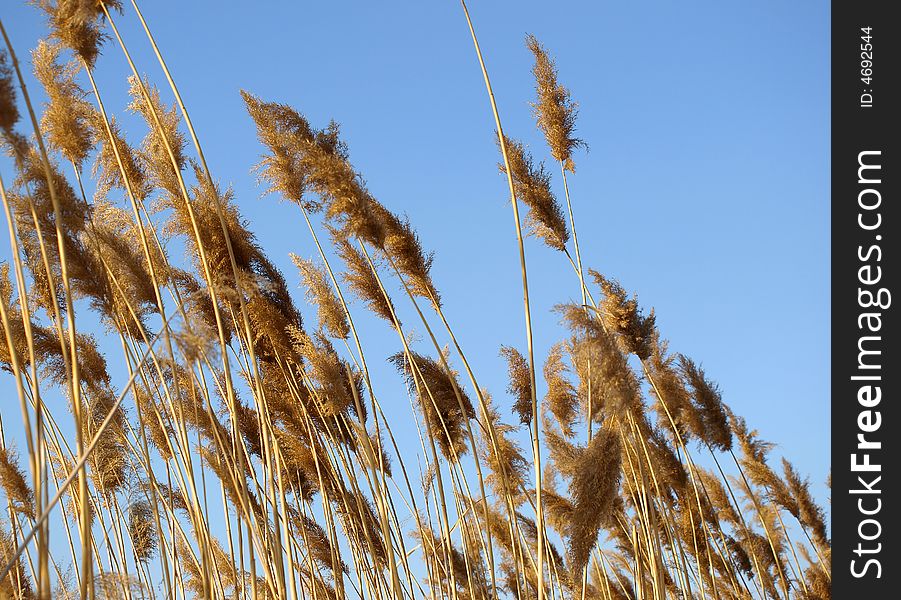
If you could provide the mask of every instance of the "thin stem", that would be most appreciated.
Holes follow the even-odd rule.
[[[536,392],[536,382],[530,302],[526,261],[520,215],[505,138],[493,90],[485,63],[465,0],[460,0],[483,76],[496,126],[496,131],[505,167],[514,219],[520,261],[528,357],[530,373],[532,404],[532,421],[530,425],[534,466],[536,525],[538,530],[537,559],[538,600],[544,600],[544,517],[542,507],[541,483],[542,479],[540,441],[540,427],[539,410]]]

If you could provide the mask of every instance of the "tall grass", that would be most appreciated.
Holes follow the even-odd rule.
[[[208,166],[185,104],[136,1],[41,0],[50,31],[24,61],[2,27],[5,49],[0,52],[0,132],[12,173],[0,181],[11,259],[0,267],[0,357],[8,392],[0,421],[0,598],[506,598],[635,600],[830,597],[830,544],[823,511],[792,464],[770,465],[770,445],[729,409],[699,363],[669,348],[654,318],[617,282],[587,267],[575,236],[579,201],[568,193],[581,140],[575,136],[577,108],[546,49],[531,35],[525,43],[534,58],[535,118],[566,194],[562,205],[553,193],[555,175],[505,132],[474,25],[464,3],[460,26],[468,25],[494,117],[501,170],[507,180],[520,261],[526,337],[497,350],[509,366],[509,396],[495,400],[482,385],[446,312],[428,253],[410,222],[377,200],[365,185],[336,124],[316,125],[290,106],[242,92],[264,155],[255,172],[267,192],[292,202],[317,256],[292,256],[298,272],[281,274]],[[530,304],[526,252],[556,252],[581,303],[559,305],[556,315],[535,315]],[[132,111],[146,124],[143,140],[130,140],[106,106],[93,70],[102,46],[126,58]],[[159,87],[142,77],[116,22],[136,16],[166,78]],[[409,414],[388,409],[368,365],[388,359],[409,391]],[[562,323],[558,342],[545,358],[534,355],[533,318]],[[397,333],[397,347],[389,352],[362,337],[366,320],[380,320]],[[393,428],[413,420],[425,465],[405,451]],[[48,101],[34,103],[23,70],[29,61]],[[318,321],[304,322],[291,288],[299,283]]]

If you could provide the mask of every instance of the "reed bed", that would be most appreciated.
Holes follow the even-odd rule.
[[[576,136],[577,107],[547,50],[531,35],[524,42],[534,59],[534,122],[546,139],[545,157],[535,157],[504,130],[476,32],[463,3],[460,18],[473,37],[473,67],[482,70],[509,196],[520,260],[525,336],[496,349],[510,371],[508,390],[483,389],[445,310],[429,253],[410,222],[368,190],[335,123],[312,123],[297,109],[245,91],[242,96],[259,136],[261,160],[254,170],[264,191],[292,203],[314,256],[292,256],[297,272],[279,273],[233,196],[210,170],[183,100],[135,0],[39,0],[49,31],[26,56],[11,45],[3,22],[0,56],[0,137],[11,168],[0,181],[11,259],[0,266],[0,360],[6,393],[0,426],[0,598],[504,598],[636,600],[829,599],[830,545],[825,514],[792,464],[772,465],[769,444],[725,404],[717,387],[696,361],[669,348],[653,312],[580,253],[569,183],[584,142]],[[535,314],[530,304],[526,251],[555,253],[581,302],[560,305],[554,314]],[[121,52],[129,68],[130,111],[144,122],[143,136],[126,135],[93,76],[102,52]],[[368,366],[387,359],[408,391],[408,399],[389,398],[376,387]],[[137,41],[151,44],[165,80],[148,82],[128,50]],[[559,341],[546,356],[536,356],[531,330],[536,319],[560,324]],[[393,349],[367,342],[357,324],[379,320],[398,335]],[[124,40],[116,24],[127,17],[141,22],[146,40]],[[404,420],[415,423],[419,440],[398,440],[393,430]],[[47,102],[34,102],[23,71],[31,67]],[[421,463],[399,447],[419,443]]]

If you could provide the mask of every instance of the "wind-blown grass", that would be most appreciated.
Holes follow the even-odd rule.
[[[125,9],[118,1],[41,0],[50,30],[36,45],[31,62],[48,102],[36,107],[22,77],[23,62],[5,33],[0,58],[0,143],[10,158],[11,177],[0,178],[11,260],[0,267],[0,365],[19,405],[20,424],[5,407],[0,422],[0,598],[426,598],[651,599],[829,599],[830,547],[824,513],[791,463],[773,468],[767,443],[727,406],[699,362],[669,349],[655,315],[613,279],[583,267],[567,179],[575,175],[577,107],[547,51],[532,35],[525,38],[534,61],[536,122],[560,171],[566,206],[554,196],[554,175],[504,131],[475,27],[462,4],[495,121],[501,171],[507,180],[519,252],[526,337],[496,349],[509,367],[509,397],[491,398],[458,340],[432,273],[433,257],[410,222],[368,190],[336,123],[314,124],[293,107],[241,92],[261,145],[262,160],[254,169],[264,191],[293,203],[319,255],[314,260],[291,255],[298,271],[282,275],[207,163],[184,102],[135,0],[127,7],[140,21],[166,77],[158,86],[142,77],[116,24]],[[556,251],[582,303],[560,305],[555,315],[535,315],[530,304],[526,253],[547,251]],[[132,112],[144,122],[144,139],[130,139],[107,109],[92,71],[102,52],[122,52],[128,64]],[[373,360],[389,360],[409,394],[410,413],[388,410],[368,368]],[[532,319],[560,320],[559,341],[545,357],[535,357]],[[361,336],[367,320],[378,320],[397,333],[398,346],[387,351]],[[403,420],[415,422],[424,465],[403,451],[393,429]],[[316,324],[303,321],[301,306],[317,310]],[[300,284],[306,304],[289,291]]]

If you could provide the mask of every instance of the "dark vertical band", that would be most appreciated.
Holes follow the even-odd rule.
[[[898,49],[901,24],[889,16],[892,2],[837,0],[832,3],[832,454],[832,494],[833,598],[901,598],[901,564],[898,559],[901,536],[898,526],[899,457],[901,453],[901,425],[899,418],[901,367],[895,302],[899,300],[897,239],[901,234],[898,212],[901,159],[898,152],[899,118],[901,111],[896,82],[901,72]]]

